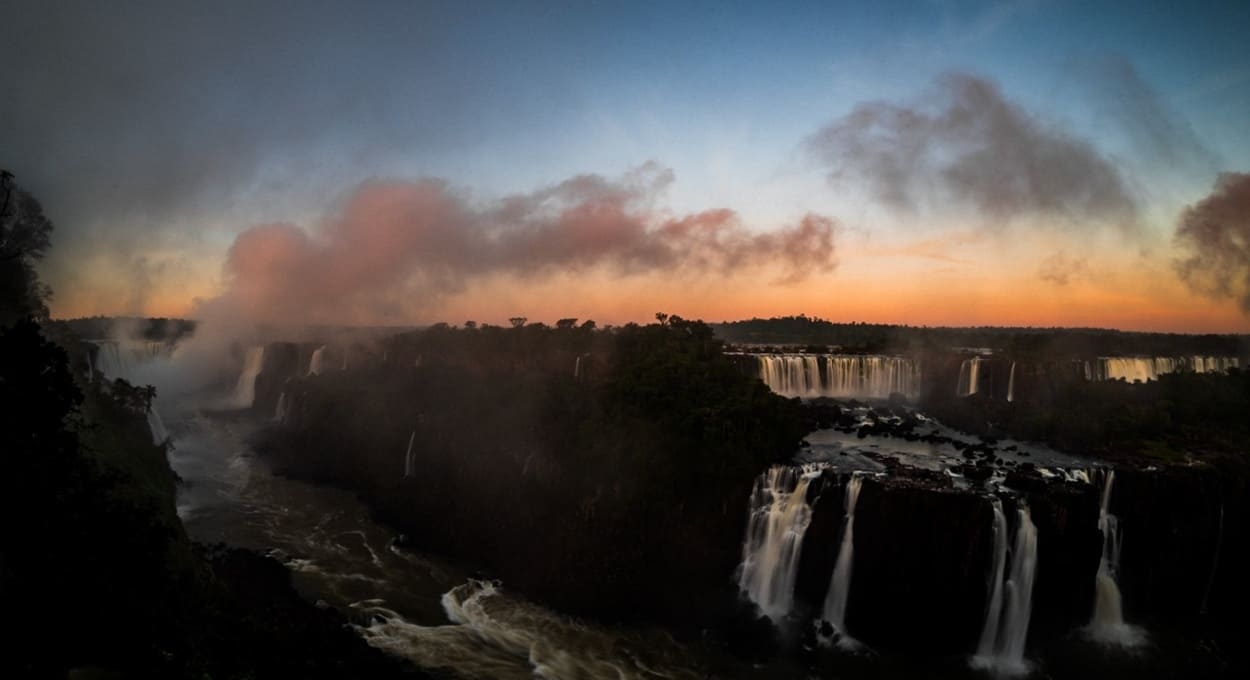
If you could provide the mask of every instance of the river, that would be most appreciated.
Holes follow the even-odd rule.
[[[264,425],[234,413],[213,412],[196,406],[160,404],[173,444],[169,462],[183,481],[178,496],[178,513],[192,539],[206,543],[219,542],[264,553],[282,561],[292,571],[294,586],[309,599],[334,607],[348,616],[356,630],[373,646],[450,677],[471,679],[548,678],[701,678],[709,675],[694,653],[658,630],[620,630],[578,622],[510,594],[501,583],[468,577],[470,571],[433,556],[396,547],[394,532],[373,522],[363,504],[347,492],[275,476],[245,442],[253,428]]]

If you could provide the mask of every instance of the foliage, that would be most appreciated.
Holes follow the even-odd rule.
[[[1105,381],[1061,380],[1033,390],[1037,394],[1024,403],[1012,403],[975,396],[961,399],[931,397],[922,405],[925,410],[948,424],[974,432],[987,432],[1047,443],[1064,450],[1110,458],[1139,457],[1165,461],[1212,453],[1244,455],[1250,448],[1250,372],[1233,370],[1225,374],[1185,372],[1161,375],[1158,380],[1142,384],[1129,384],[1121,380]]]
[[[51,292],[39,282],[33,264],[42,258],[49,246],[53,224],[43,213],[42,207],[33,196],[14,185],[11,174],[0,170],[0,327],[27,317],[46,319],[48,315],[46,301]]]
[[[736,367],[706,324],[666,316],[663,323],[596,331],[592,324],[525,325],[455,329],[443,325],[389,339],[387,364],[290,381],[286,388],[292,416],[258,444],[282,472],[351,488],[420,546],[486,564],[512,587],[563,609],[604,618],[690,619],[708,611],[703,597],[721,592],[736,562],[751,484],[762,468],[793,453],[806,430],[797,403],[778,397]],[[403,477],[409,441],[417,461],[413,477]]]
[[[366,646],[332,613],[321,611],[298,598],[282,565],[238,551],[203,552],[189,542],[175,510],[175,479],[162,447],[152,444],[146,421],[156,390],[121,380],[88,382],[75,378],[86,364],[86,347],[66,325],[46,322],[45,292],[30,263],[44,254],[52,228],[35,199],[7,184],[11,176],[4,172],[0,200],[0,426],[4,438],[0,457],[0,609],[8,620],[0,662],[0,677],[75,677],[84,668],[96,668],[103,676],[181,678],[388,677],[401,674],[399,665]],[[184,322],[146,324],[139,332],[164,338],[185,330]],[[49,341],[37,319],[61,342]]]
[[[1184,354],[1238,355],[1250,348],[1250,337],[1229,335],[1193,335],[1127,332],[1101,329],[1069,328],[1014,328],[1000,327],[952,328],[860,323],[836,323],[815,317],[800,315],[767,319],[754,319],[716,324],[714,328],[719,337],[736,344],[771,345],[838,346],[844,351],[863,352],[883,352],[920,351],[958,347],[984,347],[1000,349],[1020,359],[1048,357],[1085,357],[1141,354],[1162,356]]]

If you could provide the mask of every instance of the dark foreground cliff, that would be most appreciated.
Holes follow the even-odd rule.
[[[281,473],[342,485],[357,491],[384,521],[405,533],[413,545],[478,562],[513,589],[566,612],[619,621],[660,621],[697,628],[738,601],[731,576],[740,556],[746,501],[758,470],[793,452],[805,428],[796,404],[775,396],[727,362],[706,325],[674,319],[662,324],[597,332],[588,326],[462,329],[437,328],[394,338],[375,361],[351,370],[293,379],[285,385],[288,418],[258,445]]]
[[[266,416],[282,401],[279,422],[262,434],[257,446],[284,474],[348,487],[413,545],[476,562],[517,591],[562,610],[601,619],[664,622],[686,630],[713,629],[755,659],[779,649],[820,673],[891,676],[941,668],[941,677],[965,677],[985,620],[994,547],[993,502],[997,498],[1015,531],[1017,509],[1026,503],[1039,540],[1026,657],[1044,672],[1072,678],[1112,671],[1164,678],[1187,669],[1197,678],[1233,674],[1246,663],[1237,641],[1244,631],[1247,475],[1238,446],[1244,422],[1231,413],[1245,396],[1240,376],[1182,376],[1148,389],[1122,384],[1085,385],[1064,374],[1042,387],[1040,371],[1015,385],[1032,393],[1014,402],[931,390],[923,397],[936,413],[983,438],[963,446],[956,476],[895,466],[864,480],[856,517],[853,575],[845,621],[851,633],[882,656],[878,666],[863,667],[863,659],[802,651],[826,597],[844,526],[845,473],[828,470],[808,490],[813,515],[802,544],[792,615],[785,622],[749,624],[732,576],[740,558],[752,479],[789,455],[803,431],[840,424],[845,413],[830,402],[801,405],[771,395],[696,324],[679,321],[606,333],[573,326],[465,329],[438,327],[352,351],[351,367],[308,376],[298,369],[308,348],[271,346],[257,384],[258,409]],[[1123,548],[1119,576],[1126,620],[1152,634],[1148,653],[1117,654],[1086,640],[1083,630],[1091,619],[1103,542],[1098,520],[1104,475],[1045,474],[1026,458],[1006,461],[992,453],[994,440],[1016,429],[1087,458],[1083,467],[1118,468],[1109,510],[1118,517]],[[917,442],[916,417],[895,414],[871,428],[871,435]],[[1003,480],[994,496],[981,484],[992,474]],[[1191,389],[1208,395],[1176,404]],[[875,410],[907,412],[894,402]],[[1120,435],[1137,432],[1136,449]],[[1079,440],[1107,445],[1069,447]]]
[[[65,677],[72,669],[91,677],[232,678],[351,678],[420,677],[419,673],[367,646],[337,613],[307,603],[291,588],[288,570],[275,561],[246,551],[194,545],[188,540],[174,511],[175,478],[166,461],[164,447],[153,444],[143,415],[151,392],[120,382],[86,381],[86,351],[69,335],[58,338],[72,353],[45,339],[38,324],[23,321],[0,330],[0,431],[4,433],[0,490],[0,608],[7,622],[0,640],[0,677]]]

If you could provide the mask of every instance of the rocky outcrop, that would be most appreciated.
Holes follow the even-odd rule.
[[[296,343],[276,342],[267,344],[264,350],[262,368],[255,380],[254,400],[252,406],[255,411],[269,414],[273,413],[280,395],[288,379],[300,375],[307,362],[304,347]]]
[[[853,575],[846,621],[850,633],[873,648],[915,654],[970,653],[975,647],[987,606],[992,545],[992,512],[987,495],[953,488],[944,476],[912,471],[889,477],[869,477],[864,481],[856,511]],[[1099,557],[1097,493],[1089,485],[1055,482],[1022,494],[1032,508],[1041,546],[1034,602],[1034,628],[1039,636],[1058,636],[1084,623]],[[847,477],[826,471],[820,489],[814,484],[813,518],[805,537],[795,596],[803,610],[818,615],[828,590],[843,527],[844,514],[842,495]],[[1017,498],[1009,495],[1004,498],[1010,512]]]
[[[1206,614],[1222,619],[1242,618],[1248,601],[1243,576],[1247,567],[1247,478],[1245,466],[1230,464],[1220,465],[1193,465],[1119,470],[1110,509],[1119,519],[1123,544],[1119,580],[1128,620],[1159,619],[1190,619]]]

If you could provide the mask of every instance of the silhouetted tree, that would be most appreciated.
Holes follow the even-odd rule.
[[[51,292],[39,281],[33,264],[42,258],[49,245],[53,225],[44,215],[41,205],[33,196],[16,186],[11,173],[0,171],[0,189],[3,193],[0,215],[0,326],[8,325],[27,316],[45,320],[49,314],[45,303]]]

